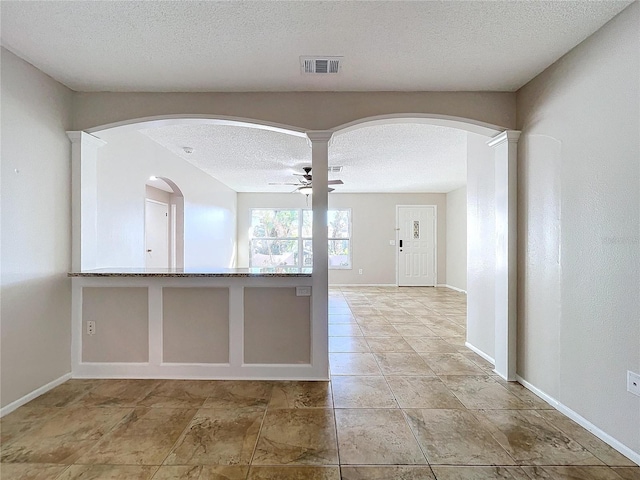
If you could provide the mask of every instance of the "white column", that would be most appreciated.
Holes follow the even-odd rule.
[[[328,235],[327,220],[328,198],[328,152],[329,142],[334,132],[329,131],[311,131],[306,133],[312,145],[312,164],[313,186],[312,202],[313,218],[313,264],[312,287],[312,343],[311,362],[315,371],[322,376],[329,377],[328,354]]]
[[[97,250],[97,158],[98,148],[106,144],[103,140],[81,131],[71,131],[66,132],[72,143],[71,181],[72,193],[72,271],[88,270],[96,268]]]
[[[488,145],[495,148],[495,197],[496,244],[495,299],[495,372],[506,380],[516,381],[517,313],[517,192],[517,144],[520,131],[506,131],[489,140]]]

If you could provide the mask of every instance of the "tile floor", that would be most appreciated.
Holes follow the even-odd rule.
[[[331,383],[309,382],[164,381],[144,380],[71,380],[1,419],[0,476],[2,480],[19,479],[216,479],[407,480],[430,479],[447,480],[538,479],[623,480],[640,479],[640,468],[520,386],[493,376],[491,365],[464,347],[465,321],[465,296],[445,288],[349,288],[330,290],[330,345]]]

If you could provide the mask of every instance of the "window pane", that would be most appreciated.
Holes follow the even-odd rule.
[[[313,214],[312,210],[303,210],[302,237],[312,237],[312,232]]]
[[[350,244],[350,240],[329,240],[328,250],[329,262],[329,267],[341,267],[346,268],[350,267],[350,251],[349,253]]]
[[[251,242],[251,255],[250,266],[254,267],[271,266],[298,266],[298,240],[271,240],[253,239]]]
[[[328,238],[349,238],[350,222],[350,210],[328,210]]]
[[[252,238],[298,238],[298,232],[299,210],[264,210],[254,209],[252,212],[252,218],[250,234]]]
[[[303,240],[303,267],[312,267],[313,265],[312,246],[312,240]]]

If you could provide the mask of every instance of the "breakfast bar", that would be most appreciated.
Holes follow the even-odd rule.
[[[312,277],[310,269],[272,267],[205,270],[161,269],[102,269],[72,272],[72,375],[77,378],[142,378],[327,380],[327,320],[314,322],[311,305]]]

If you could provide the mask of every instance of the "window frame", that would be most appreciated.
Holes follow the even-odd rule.
[[[249,268],[260,268],[260,266],[253,265],[253,240],[268,241],[298,241],[298,265],[287,265],[287,267],[298,268],[311,268],[311,266],[304,265],[304,241],[313,241],[313,236],[307,237],[303,236],[304,212],[307,211],[312,212],[311,208],[291,208],[283,207],[279,208],[259,207],[253,207],[249,209],[249,216],[250,220],[249,225],[250,232],[248,245],[249,249]],[[254,237],[252,233],[252,226],[253,212],[257,210],[288,211],[298,211],[298,237]],[[351,208],[332,208],[327,211],[347,211],[349,220],[348,225],[348,236],[344,238],[336,237],[328,237],[326,241],[348,241],[348,266],[334,266],[328,265],[328,269],[333,270],[353,270],[352,235],[352,228],[353,220]]]

